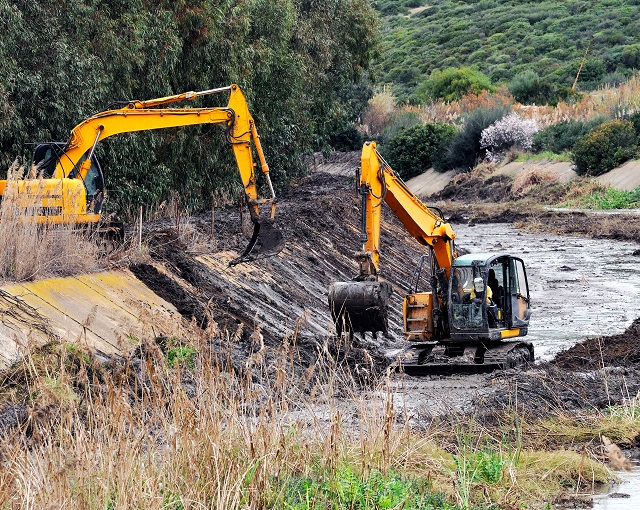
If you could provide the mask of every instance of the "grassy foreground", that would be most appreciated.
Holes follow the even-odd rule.
[[[385,508],[430,509],[542,507],[558,498],[589,493],[597,483],[611,479],[611,473],[600,461],[599,448],[587,445],[604,432],[618,442],[630,441],[640,430],[634,407],[609,413],[592,412],[578,418],[559,415],[546,420],[530,420],[516,407],[502,410],[491,426],[471,416],[447,416],[411,427],[386,374],[369,389],[361,388],[346,366],[337,366],[325,351],[320,350],[317,363],[307,368],[299,365],[294,337],[275,350],[260,345],[242,366],[233,357],[234,337],[224,343],[213,345],[203,339],[183,343],[174,338],[145,343],[126,359],[99,359],[78,344],[55,343],[34,350],[2,375],[1,395],[4,437],[0,442],[3,468],[0,472],[0,508],[201,508],[374,509]],[[23,417],[18,426],[6,426],[7,413]]]

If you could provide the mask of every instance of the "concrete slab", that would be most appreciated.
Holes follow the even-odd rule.
[[[640,161],[629,161],[623,165],[607,173],[597,177],[596,179],[603,184],[609,185],[621,190],[632,191],[639,187],[640,187]]]
[[[439,173],[432,168],[422,174],[413,178],[409,179],[406,183],[409,189],[415,194],[420,197],[425,197],[441,191],[448,185],[456,174],[456,171],[448,171],[443,173]]]
[[[141,282],[128,269],[67,278],[58,278],[7,285],[0,288],[0,366],[13,362],[29,344],[42,344],[54,337],[86,344],[105,353],[112,353],[129,350],[145,335],[173,334],[182,318],[174,306],[160,298]]]

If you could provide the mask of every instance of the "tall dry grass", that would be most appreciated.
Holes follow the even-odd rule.
[[[36,199],[17,192],[17,187],[10,182],[23,178],[25,169],[15,164],[8,170],[6,190],[0,205],[0,281],[23,281],[95,271],[98,267],[98,245],[88,232],[79,230],[73,225],[38,225],[35,220],[40,211],[40,205]]]
[[[240,336],[223,332],[214,344],[203,334],[188,341],[174,338],[146,342],[126,359],[101,359],[77,344],[52,344],[32,352],[3,375],[0,400],[25,409],[27,419],[15,427],[2,426],[5,437],[1,439],[0,508],[215,508],[234,509],[273,508],[325,508],[332,500],[338,508],[378,508],[370,503],[338,504],[347,488],[335,476],[342,472],[366,486],[368,477],[380,473],[422,480],[427,490],[444,494],[450,508],[499,504],[507,506],[556,497],[550,490],[561,491],[580,462],[579,477],[602,481],[607,474],[591,459],[567,453],[554,471],[548,473],[543,452],[532,452],[499,432],[486,428],[471,417],[448,417],[417,422],[400,403],[408,398],[389,374],[383,374],[368,387],[359,386],[347,367],[336,362],[325,348],[319,347],[315,364],[302,364],[295,334],[276,347],[265,347],[257,331],[254,352],[242,362],[238,356]],[[495,469],[490,478],[479,474],[479,459]],[[455,432],[463,428],[473,432],[472,442]],[[513,427],[513,416],[508,416],[505,430]],[[546,484],[527,483],[546,476]],[[292,491],[302,480],[303,493]]]
[[[542,105],[523,105],[516,102],[505,87],[499,87],[496,92],[491,94],[485,91],[479,94],[470,93],[457,101],[446,102],[434,101],[419,105],[394,105],[395,101],[388,89],[373,97],[363,117],[363,129],[366,133],[375,135],[397,116],[398,111],[411,112],[416,113],[423,123],[458,123],[463,116],[478,108],[492,108],[502,105],[511,104],[513,110],[526,119],[535,120],[541,128],[564,121],[579,120],[585,122],[599,115],[619,117],[640,111],[640,73],[618,85],[607,85],[583,95],[580,100],[571,102],[560,101],[556,106]]]

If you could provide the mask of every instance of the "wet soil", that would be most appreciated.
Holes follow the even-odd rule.
[[[640,367],[640,319],[636,319],[628,329],[622,334],[587,339],[557,354],[551,364],[560,369],[568,371],[581,371],[596,370],[606,367],[613,367],[620,366],[628,368],[635,368]]]
[[[620,287],[616,275],[626,260],[633,266],[640,247],[640,217],[611,214],[598,219],[584,212],[557,212],[510,202],[507,179],[499,176],[481,188],[472,178],[460,181],[458,190],[448,187],[436,198],[458,232],[458,246],[465,251],[479,251],[471,229],[478,223],[478,239],[495,240],[490,249],[533,255],[530,278],[535,316],[542,328],[531,327],[531,339],[542,344],[535,367],[525,372],[502,372],[489,375],[419,378],[395,375],[398,402],[410,423],[418,426],[427,417],[456,412],[474,413],[502,409],[516,399],[536,417],[555,411],[600,408],[634,396],[640,388],[640,337],[636,320],[640,313],[637,286]],[[358,270],[352,255],[359,250],[359,202],[354,187],[354,176],[359,162],[357,153],[332,163],[315,163],[313,172],[280,194],[275,222],[286,238],[286,246],[279,255],[230,268],[227,263],[243,251],[251,232],[247,216],[239,207],[216,210],[213,239],[209,214],[193,218],[197,232],[188,239],[172,234],[165,224],[147,226],[146,241],[154,262],[132,266],[134,273],[165,299],[175,304],[185,318],[222,337],[236,336],[239,366],[255,351],[257,334],[267,347],[276,348],[284,341],[296,343],[302,367],[313,364],[320,354],[329,352],[353,371],[367,375],[362,382],[373,381],[393,360],[393,354],[406,345],[401,335],[401,299],[409,283],[415,263],[425,249],[410,237],[391,212],[384,209],[381,270],[394,289],[390,310],[390,337],[358,338],[348,345],[336,343],[327,301],[329,284],[353,279]],[[606,256],[617,246],[601,245],[591,239],[629,240],[618,248],[622,262],[607,264]],[[583,258],[594,249],[592,270],[575,267],[575,257]],[[514,223],[538,234],[513,233]],[[485,223],[498,221],[507,231]],[[600,319],[594,332],[594,316]],[[601,304],[619,301],[618,306]]]

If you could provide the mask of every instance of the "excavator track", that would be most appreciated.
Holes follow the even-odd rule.
[[[415,344],[406,349],[398,356],[397,371],[414,376],[468,374],[489,373],[497,370],[512,369],[525,369],[534,362],[533,345],[527,342],[517,341],[503,342],[488,347],[484,344],[467,346],[463,345],[431,343]]]

